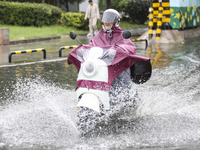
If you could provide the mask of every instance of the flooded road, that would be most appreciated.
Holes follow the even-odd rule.
[[[62,150],[67,149],[107,149],[111,150],[120,149],[165,149],[185,149],[190,148],[197,149],[200,145],[200,45],[199,38],[189,40],[184,44],[174,45],[170,44],[150,45],[145,51],[143,42],[136,43],[137,49],[137,55],[150,57],[152,61],[153,71],[151,79],[145,84],[137,86],[138,92],[140,99],[136,112],[129,114],[121,120],[108,122],[99,135],[91,138],[80,138],[75,125],[76,119],[76,94],[74,89],[76,84],[77,68],[67,64],[67,50],[63,50],[63,58],[58,58],[58,51],[59,47],[70,45],[77,45],[77,41],[61,40],[23,45],[17,45],[9,47],[10,51],[38,48],[45,48],[50,51],[47,54],[47,60],[42,60],[42,53],[14,55],[12,64],[8,64],[7,60],[2,61],[0,67],[0,149],[58,149]],[[89,43],[84,39],[79,39],[84,43]]]

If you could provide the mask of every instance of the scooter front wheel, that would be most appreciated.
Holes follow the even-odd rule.
[[[97,124],[100,116],[99,113],[89,108],[85,107],[80,107],[78,108],[77,117],[77,127],[79,131],[81,136],[85,136],[90,133],[95,129],[95,127]]]

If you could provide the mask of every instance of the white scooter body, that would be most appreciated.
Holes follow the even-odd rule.
[[[100,59],[99,59],[103,54],[103,49],[99,47],[94,47],[90,49],[89,53],[85,59],[85,62],[82,63],[80,69],[77,80],[87,80],[94,81],[108,82],[108,67],[106,63]],[[99,113],[100,113],[100,103],[103,104],[105,110],[109,110],[110,108],[110,102],[109,93],[108,91],[92,89],[79,87],[76,91],[77,93],[77,99],[79,100],[77,106],[77,108],[82,107],[86,107],[91,109]]]

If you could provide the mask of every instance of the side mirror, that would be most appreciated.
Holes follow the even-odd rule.
[[[127,39],[131,37],[131,32],[126,30],[126,32],[125,30],[122,34],[123,38]]]
[[[76,33],[73,31],[71,31],[70,34],[70,38],[74,40],[75,38],[76,40]]]
[[[70,34],[70,38],[74,40],[76,39],[82,46],[82,44],[76,37],[76,33],[73,31],[71,31]]]
[[[127,39],[131,37],[131,32],[127,30],[125,31],[123,31],[122,35],[123,37],[115,43],[115,45],[124,38],[125,39]]]

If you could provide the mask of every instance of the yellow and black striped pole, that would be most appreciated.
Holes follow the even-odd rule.
[[[158,19],[157,24],[156,35],[156,39],[158,39],[159,40],[161,36],[162,20],[163,14],[162,0],[159,0],[159,8]]]
[[[153,6],[153,0],[150,1],[149,15],[149,38],[152,38],[153,36],[153,20],[154,16],[153,11],[154,11]]]
[[[13,62],[12,61],[12,55],[15,54],[19,54],[28,53],[39,52],[43,52],[43,59],[46,59],[46,50],[43,48],[38,48],[40,49],[26,50],[18,51],[14,51],[10,52],[9,57],[9,63]]]
[[[59,57],[62,57],[62,50],[67,49],[73,49],[79,46],[75,45],[72,45],[74,46],[64,46],[59,49]]]

